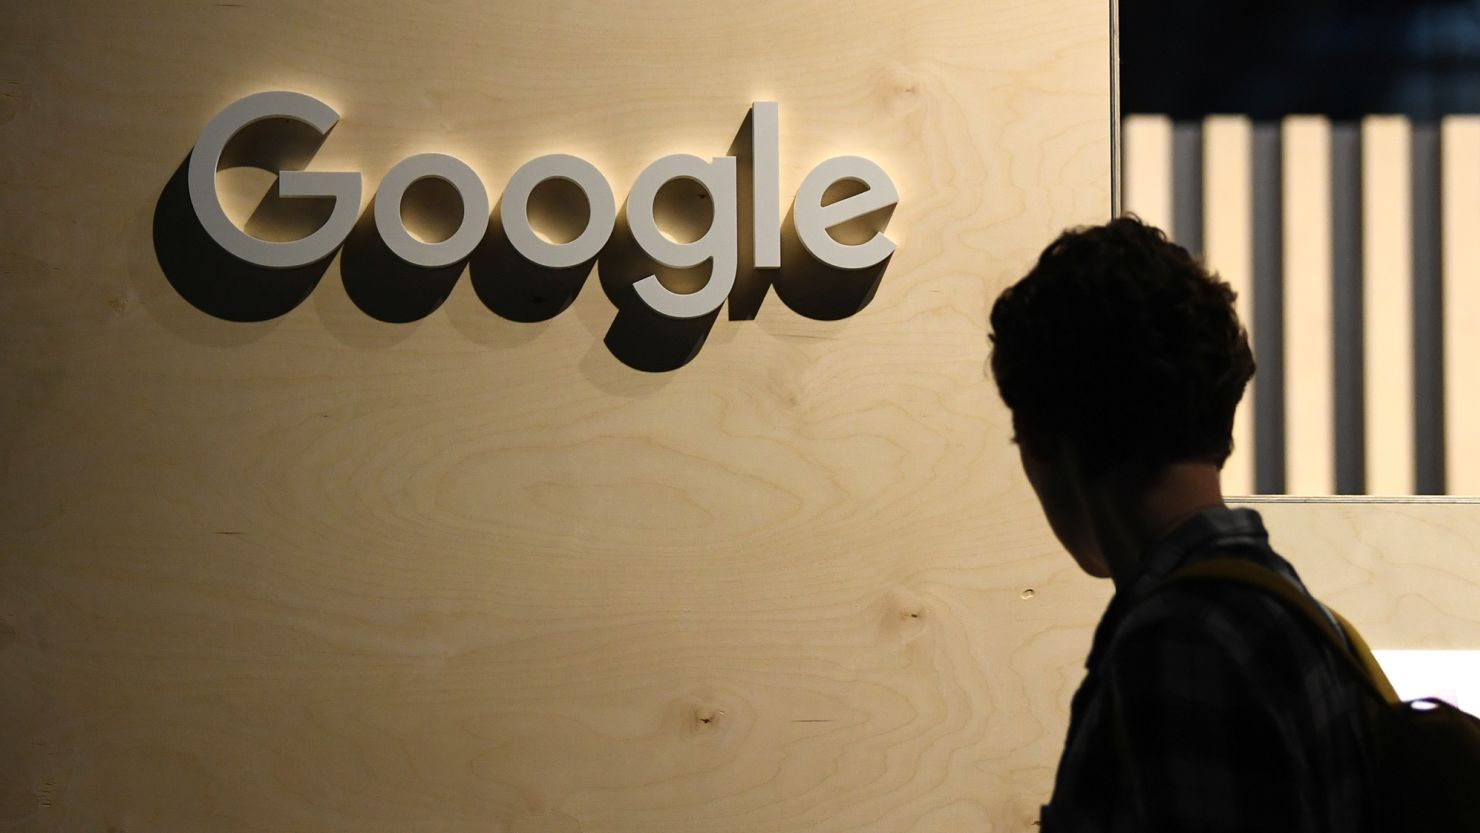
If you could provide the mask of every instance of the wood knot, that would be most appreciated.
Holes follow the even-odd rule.
[[[888,592],[885,598],[881,600],[879,612],[881,632],[885,639],[896,642],[908,642],[927,634],[931,629],[930,619],[932,612],[920,596],[904,588],[897,588]]]

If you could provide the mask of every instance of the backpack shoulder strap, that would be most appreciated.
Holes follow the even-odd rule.
[[[1395,704],[1401,701],[1367,645],[1355,628],[1338,614],[1322,606],[1290,581],[1270,570],[1247,560],[1227,557],[1215,557],[1177,571],[1162,581],[1156,589],[1188,581],[1218,581],[1231,582],[1257,589],[1274,598],[1310,625],[1332,647],[1384,702]]]

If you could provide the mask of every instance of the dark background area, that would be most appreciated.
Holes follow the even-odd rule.
[[[1214,3],[1203,0],[1120,0],[1123,113],[1166,113],[1179,120],[1233,112],[1264,120],[1294,113],[1326,114],[1335,119],[1350,119],[1373,113],[1395,113],[1426,121],[1451,113],[1480,113],[1480,0],[1238,0]]]

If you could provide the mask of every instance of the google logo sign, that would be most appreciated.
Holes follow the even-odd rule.
[[[638,297],[651,309],[674,320],[698,318],[718,310],[735,286],[739,250],[739,199],[736,158],[672,154],[653,161],[636,178],[626,200],[626,218],[634,241],[649,257],[668,268],[687,269],[709,263],[709,278],[693,292],[674,292],[650,274],[633,285]],[[364,191],[360,172],[279,170],[278,193],[285,198],[331,198],[335,205],[327,218],[313,233],[289,242],[268,241],[250,235],[227,216],[216,185],[216,174],[228,142],[247,127],[266,120],[292,120],[325,135],[339,120],[339,114],[321,100],[299,92],[275,91],[251,94],[228,105],[207,124],[191,152],[187,173],[189,201],[204,231],[227,253],[249,264],[268,269],[290,269],[320,262],[342,246],[356,224]],[[400,161],[384,175],[374,200],[374,229],[391,253],[414,267],[435,268],[455,265],[471,255],[489,227],[492,205],[481,177],[463,161],[442,153],[418,153]],[[594,260],[609,240],[616,225],[617,207],[611,184],[591,162],[569,154],[550,154],[530,160],[516,170],[500,195],[499,209],[505,234],[518,254],[536,266],[562,270]],[[839,242],[828,230],[898,203],[899,194],[888,174],[874,162],[857,156],[839,156],[823,160],[806,175],[793,201],[792,218],[796,235],[812,258],[834,269],[859,270],[879,265],[893,254],[896,245],[880,230],[862,242]],[[781,210],[779,190],[779,108],[776,102],[755,102],[752,108],[754,262],[758,269],[781,267]],[[443,180],[462,200],[462,218],[453,234],[437,243],[420,240],[404,226],[401,203],[409,187],[428,177]],[[536,233],[529,216],[529,199],[539,185],[561,179],[578,189],[588,206],[585,227],[568,242],[552,242]],[[676,242],[659,229],[654,207],[660,190],[671,181],[689,179],[706,191],[714,210],[708,230],[690,242]],[[839,182],[851,184],[851,195],[828,202],[824,195]]]

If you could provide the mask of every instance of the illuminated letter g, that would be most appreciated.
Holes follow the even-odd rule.
[[[338,120],[338,113],[317,99],[301,93],[280,91],[252,94],[229,105],[208,123],[191,153],[188,174],[188,186],[192,205],[204,229],[219,246],[239,259],[261,267],[280,269],[301,267],[324,259],[344,242],[356,221],[361,195],[361,176],[354,172],[279,171],[278,193],[284,198],[331,197],[336,201],[330,216],[323,226],[303,239],[290,242],[269,242],[249,235],[226,216],[216,189],[216,172],[223,151],[231,138],[248,125],[267,119],[284,118],[302,122],[324,135]]]

